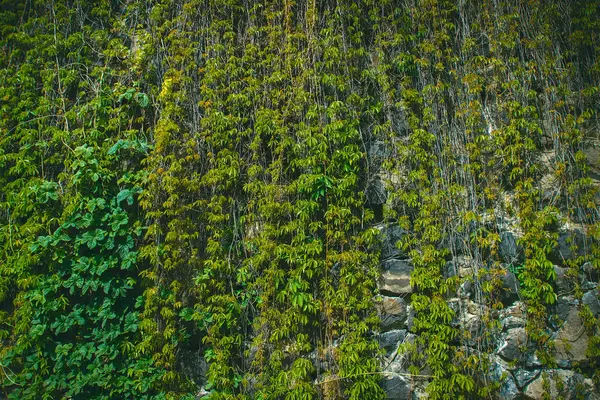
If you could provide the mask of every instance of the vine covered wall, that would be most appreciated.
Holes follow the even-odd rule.
[[[443,0],[278,0],[30,1],[0,0],[0,397],[11,399],[177,399],[594,398],[600,386],[600,307],[598,287],[600,268],[600,123],[600,1]]]

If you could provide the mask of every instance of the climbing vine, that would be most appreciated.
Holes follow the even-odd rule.
[[[598,198],[599,5],[597,1],[544,1],[358,0],[164,0],[116,2],[53,0],[47,4],[1,0],[0,23],[0,395],[9,398],[192,398],[205,395],[212,399],[381,399],[390,380],[379,344],[383,289],[379,292],[390,239],[384,234],[392,225],[402,231],[401,240],[390,245],[411,271],[405,301],[410,313],[408,340],[392,354],[412,390],[434,399],[494,396],[502,384],[493,355],[504,329],[497,315],[509,302],[523,307],[526,345],[535,349],[535,361],[548,368],[557,367],[556,306],[565,295],[576,300],[588,340],[588,360],[581,372],[598,381],[599,321],[589,304],[590,280],[600,273]],[[464,319],[466,310],[477,317],[476,325]]]

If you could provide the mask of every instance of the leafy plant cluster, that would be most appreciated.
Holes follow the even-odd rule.
[[[549,316],[557,297],[553,258],[562,224],[580,224],[590,241],[566,262],[576,297],[584,296],[577,278],[585,262],[597,273],[600,268],[600,233],[596,184],[585,152],[598,133],[599,28],[598,1],[521,1],[379,0],[344,1],[288,0],[163,0],[118,2],[54,1],[48,4],[3,0],[0,22],[0,393],[9,398],[194,398],[202,388],[211,399],[382,399],[377,307],[380,237],[376,222],[400,224],[408,233],[400,243],[415,265],[411,279],[414,341],[403,348],[414,381],[424,384],[430,399],[492,397],[489,358],[498,326],[493,311],[502,307],[502,276],[519,264],[520,295],[527,306],[527,331],[543,364],[554,365]],[[467,279],[475,285],[475,299],[485,310],[478,332],[462,327],[449,300]],[[590,375],[597,376],[599,320],[583,305],[580,311],[590,335]],[[519,232],[520,260],[505,260],[499,250],[503,229]],[[368,195],[376,180],[385,183],[387,199],[381,214]],[[471,260],[471,276],[459,276],[447,262],[459,255]],[[370,150],[382,144],[386,151],[377,156]]]

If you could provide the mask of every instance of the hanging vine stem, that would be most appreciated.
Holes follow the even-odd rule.
[[[405,373],[392,372],[382,371],[375,371],[377,372],[372,372],[357,374],[345,377],[338,377],[324,380],[320,382],[315,383],[316,386],[322,385],[336,381],[340,381],[340,380],[356,378],[362,376],[372,375],[391,376],[400,376],[414,378],[427,379],[431,379],[435,377],[431,375],[425,375]]]
[[[50,114],[52,115],[47,115],[33,118],[19,123],[9,130],[8,129],[7,134],[10,133],[18,128],[22,125],[24,125],[34,121],[42,119],[55,117],[60,118],[64,118],[65,120],[65,124],[69,125],[68,124],[67,117],[64,115],[54,114]],[[74,151],[65,141],[62,137],[60,139],[64,146],[69,149],[73,154],[75,152]]]
[[[14,385],[18,386],[22,386],[22,384],[17,383],[12,379],[11,378],[6,371],[7,370],[14,376],[16,375],[11,369],[1,363],[0,364],[0,368],[2,371],[2,372],[10,382]]]
[[[139,383],[169,398],[193,397],[194,385],[211,385],[214,398],[385,398],[385,375],[420,379],[431,398],[490,397],[501,381],[491,373],[502,319],[494,316],[504,305],[503,276],[516,266],[500,253],[504,230],[525,238],[517,247],[529,247],[528,271],[506,298],[532,305],[526,321],[537,331],[556,330],[545,321],[552,310],[536,290],[543,287],[548,297],[554,280],[540,273],[571,262],[573,282],[583,261],[548,258],[554,232],[564,216],[597,222],[594,182],[588,181],[585,147],[598,128],[594,105],[598,102],[597,35],[597,0],[562,0],[549,4],[532,0],[527,10],[518,2],[429,0],[344,2],[337,0],[267,0],[260,2],[225,0],[158,0],[149,5],[133,0],[125,6],[76,2],[77,13],[62,0],[52,0],[49,6],[24,5],[22,17],[1,11],[4,30],[26,33],[1,37],[0,88],[0,199],[7,216],[0,216],[0,296],[2,353],[23,351],[17,338],[46,341],[29,330],[30,304],[20,300],[34,287],[45,285],[47,270],[32,276],[27,246],[46,230],[48,237],[63,220],[64,207],[80,210],[82,198],[72,197],[69,182],[72,149],[95,140],[94,155],[118,137],[128,142],[141,133],[150,150],[134,159],[97,158],[102,170],[132,168],[120,183],[104,177],[97,193],[115,190],[139,172],[144,189],[139,195],[141,209],[115,207],[136,225],[123,225],[123,238],[133,226],[148,233],[126,244],[144,260],[135,288],[143,316],[122,348],[133,346],[142,365],[123,381],[129,384],[138,371],[156,371],[156,378],[139,377]],[[410,261],[412,323],[406,323],[416,340],[402,345],[408,371],[390,372],[390,360],[382,361],[378,333],[391,329],[372,301],[381,272],[380,241],[374,234],[382,224],[402,227],[404,252]],[[1,358],[2,393],[12,398],[38,399],[60,375],[46,376],[24,357]],[[187,371],[188,350],[204,353],[209,372],[200,378]],[[22,207],[42,180],[51,190],[36,191],[36,197],[58,196],[60,202]],[[550,172],[561,185],[549,202],[537,192]],[[119,94],[128,88],[143,89],[149,100],[145,107],[131,98]],[[56,369],[56,352],[51,345],[43,360],[48,371]],[[62,256],[70,242],[57,235],[52,255]],[[588,315],[589,336],[597,336],[597,321]],[[556,290],[556,296],[583,295],[579,286],[571,291]],[[80,239],[99,241],[82,226]],[[377,212],[368,197],[377,189]],[[484,324],[461,318],[467,311]],[[598,247],[590,260],[598,270]],[[81,330],[93,327],[93,322],[69,328]],[[383,182],[385,193],[372,184],[376,180]],[[69,397],[56,387],[53,397]],[[586,226],[596,243],[599,235]]]

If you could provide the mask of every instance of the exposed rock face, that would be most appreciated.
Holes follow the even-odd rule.
[[[502,308],[493,310],[477,293],[481,291],[481,285],[490,280],[489,275],[480,275],[480,270],[486,266],[478,265],[471,256],[461,252],[445,264],[444,275],[460,280],[455,293],[446,300],[456,315],[450,323],[461,331],[460,342],[466,353],[478,354],[483,339],[491,348],[487,354],[490,369],[487,378],[499,385],[495,395],[498,399],[600,399],[592,381],[575,369],[589,366],[587,352],[590,339],[580,316],[581,306],[586,305],[595,317],[600,316],[600,305],[598,289],[598,273],[589,263],[581,265],[577,272],[563,262],[577,255],[568,247],[569,235],[583,241],[577,234],[563,233],[554,254],[556,278],[553,285],[558,300],[548,309],[548,328],[555,345],[555,360],[559,369],[551,369],[538,359],[534,342],[527,335],[527,306],[522,296],[520,278],[508,267],[521,265],[524,254],[511,231],[502,231],[499,251],[506,272],[495,277]],[[388,399],[419,399],[427,397],[424,389],[426,381],[407,378],[408,360],[399,345],[403,343],[414,343],[416,335],[410,332],[414,312],[410,302],[410,295],[415,290],[409,286],[413,265],[403,252],[395,248],[396,242],[406,234],[400,227],[387,225],[380,228],[384,234],[384,249],[381,262],[382,274],[378,288],[383,294],[379,310],[382,326],[379,342],[384,352],[382,363],[385,374],[381,381]],[[583,296],[577,299],[573,291],[577,284],[583,289]]]
[[[592,290],[585,293],[582,298],[582,302],[589,307],[595,317],[597,317],[600,313],[600,302],[597,290]]]
[[[392,375],[385,378],[382,385],[386,393],[388,399],[410,399],[411,387],[410,381],[406,378],[398,375]]]
[[[571,309],[576,308],[579,302],[571,296],[565,296],[559,298],[555,304],[554,310],[554,315],[557,321],[556,328],[557,329],[566,321],[569,316]]]
[[[511,400],[518,399],[520,395],[520,392],[515,382],[515,380],[509,370],[507,365],[503,361],[497,360],[493,365],[491,373],[491,377],[500,383],[499,396],[503,399]]]
[[[380,293],[388,293],[396,295],[407,294],[412,292],[410,281],[410,277],[414,267],[409,260],[390,259],[383,262],[382,266],[383,270],[379,286]]]
[[[516,239],[513,233],[509,231],[503,231],[500,236],[501,239],[499,247],[499,253],[504,262],[508,264],[520,262],[519,261],[521,250],[517,245]]]
[[[381,326],[384,333],[388,331],[405,327],[408,315],[408,308],[404,299],[399,297],[392,297],[382,296],[382,301],[379,307],[379,314],[381,321]]]
[[[502,278],[503,288],[502,296],[504,304],[511,304],[518,299],[518,293],[520,285],[518,279],[514,273],[508,270]]]
[[[566,275],[568,269],[557,266],[554,266],[554,271],[556,275],[555,284],[557,290],[559,294],[563,294],[568,293],[573,289],[573,286]]]
[[[594,178],[596,179],[600,179],[600,141],[596,140],[593,140],[584,147],[583,151],[585,154]]]
[[[400,227],[396,225],[391,224],[387,225],[379,226],[378,230],[379,229],[382,235],[382,240],[381,259],[383,260],[391,258],[406,258],[407,256],[402,250],[398,248],[397,243],[400,240],[406,235],[406,231]]]
[[[500,318],[502,329],[505,331],[512,329],[512,328],[523,327],[525,326],[525,316],[524,312],[525,308],[524,304],[521,302],[516,302],[511,306],[504,309],[500,314]]]
[[[388,356],[392,355],[397,349],[399,344],[403,342],[407,334],[407,329],[397,329],[382,333],[379,339],[380,347],[386,351],[386,355]]]
[[[575,362],[579,364],[584,363],[587,359],[586,353],[589,339],[577,308],[571,308],[566,320],[555,336],[556,354],[556,359],[559,366],[563,368],[572,366]]]
[[[385,203],[387,199],[388,194],[384,184],[377,176],[370,184],[367,188],[366,191],[367,202],[372,205],[381,205]]]
[[[383,141],[379,140],[373,142],[369,148],[369,158],[374,165],[371,166],[373,170],[377,170],[381,161],[390,156],[391,152],[389,145]]]
[[[580,230],[573,230],[571,231],[560,231],[558,239],[558,245],[549,256],[550,260],[557,264],[563,264],[565,260],[569,260],[581,255],[585,254],[586,243],[585,236]]]
[[[497,352],[502,358],[508,361],[521,360],[527,355],[528,339],[524,328],[517,328],[509,329],[503,336],[499,346]]]
[[[569,370],[556,369],[556,370],[546,370],[527,386],[524,393],[527,398],[535,400],[543,400],[548,398],[555,399],[560,397],[568,400],[575,399],[597,399],[600,397],[594,391],[591,380],[585,379],[582,375]]]
[[[525,387],[536,378],[539,376],[541,371],[538,369],[531,370],[523,369],[519,369],[513,372],[513,376],[517,385],[518,389],[522,389]]]
[[[597,287],[598,285],[597,283],[599,279],[598,273],[599,271],[594,268],[590,262],[587,262],[581,266],[580,271],[580,277],[583,290],[589,290]]]

